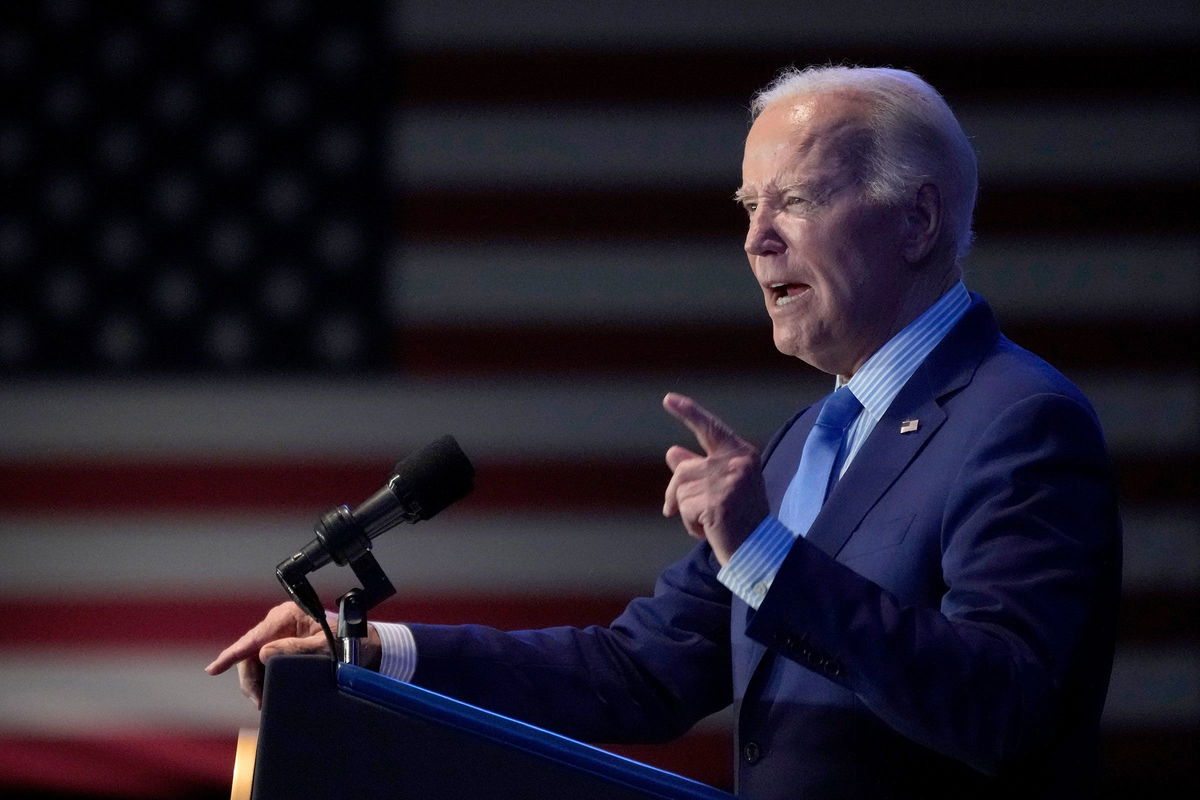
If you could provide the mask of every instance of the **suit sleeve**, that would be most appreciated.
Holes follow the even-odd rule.
[[[872,712],[904,736],[992,775],[1031,753],[1064,720],[1076,718],[1089,697],[1103,696],[1110,659],[1119,577],[1119,529],[1108,459],[1098,425],[1090,410],[1068,396],[1040,395],[1021,400],[997,416],[965,452],[959,473],[951,482],[940,535],[944,590],[939,607],[907,606],[803,539],[792,549],[746,632],[751,637],[852,690]]]
[[[611,625],[507,632],[481,626],[410,625],[419,657],[413,683],[573,737],[596,742],[642,742],[667,740],[687,730],[694,722],[730,703],[729,592],[715,579],[716,561],[705,543],[660,575],[652,597],[635,599]]]

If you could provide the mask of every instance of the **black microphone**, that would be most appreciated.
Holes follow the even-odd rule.
[[[324,514],[315,527],[316,537],[299,551],[278,565],[276,571],[277,578],[293,597],[307,574],[332,561],[340,565],[353,562],[371,548],[370,540],[402,522],[413,523],[431,518],[448,506],[467,495],[473,488],[474,468],[453,437],[446,434],[397,464],[390,479],[383,487],[353,510],[344,504]]]

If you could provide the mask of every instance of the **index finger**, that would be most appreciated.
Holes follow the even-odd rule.
[[[216,675],[222,673],[234,664],[257,654],[262,645],[256,638],[256,630],[252,629],[220,653],[204,670],[211,675]]]
[[[746,442],[718,417],[704,408],[691,398],[677,393],[668,393],[663,400],[664,409],[678,419],[691,430],[700,444],[708,454],[729,449],[740,449],[746,446]]]

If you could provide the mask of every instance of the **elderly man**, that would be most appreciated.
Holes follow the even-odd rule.
[[[837,391],[791,419],[761,453],[689,398],[668,394],[663,405],[693,431],[703,452],[671,447],[664,514],[677,514],[698,544],[687,558],[664,571],[651,598],[638,598],[608,627],[502,632],[476,626],[377,625],[367,647],[382,672],[595,742],[670,738],[731,701],[737,706],[737,792],[751,798],[1086,796],[1095,777],[1099,721],[1111,664],[1120,567],[1120,534],[1110,468],[1097,419],[1082,394],[1047,364],[1003,338],[986,303],[963,288],[960,263],[970,244],[976,177],[975,155],[957,121],[938,93],[910,72],[832,67],[786,72],[755,98],[737,197],[750,218],[745,248],[771,318],[777,348],[836,376]],[[218,657],[208,670],[218,672],[239,661],[243,689],[257,699],[264,660],[275,653],[320,650],[325,640],[295,606],[283,605]]]

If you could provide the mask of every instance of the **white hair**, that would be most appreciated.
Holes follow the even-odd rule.
[[[767,106],[787,97],[804,94],[845,92],[863,95],[872,107],[867,122],[871,138],[861,155],[863,172],[860,177],[869,196],[882,202],[898,202],[927,182],[936,183],[941,193],[946,221],[945,229],[958,262],[964,260],[972,242],[972,221],[978,182],[976,154],[956,117],[939,93],[916,74],[904,70],[850,66],[820,66],[803,69],[787,68],[752,98],[751,118],[756,119]]]

